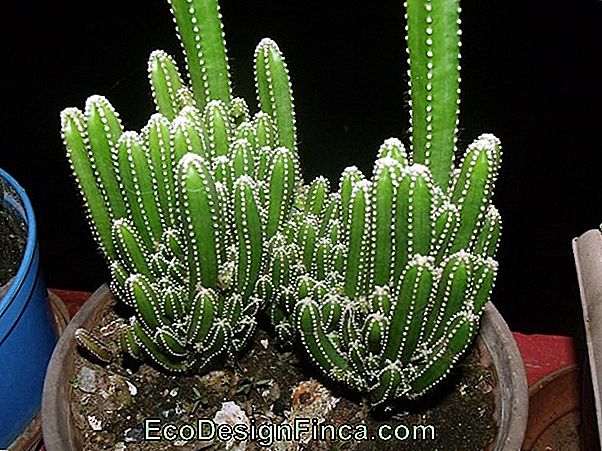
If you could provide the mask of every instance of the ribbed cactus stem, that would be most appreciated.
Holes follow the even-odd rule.
[[[187,333],[187,341],[197,343],[202,343],[210,333],[215,319],[215,312],[218,302],[218,297],[214,291],[206,289],[202,289],[197,293],[192,302],[191,313],[191,320],[188,326]]]
[[[255,156],[249,142],[245,139],[235,141],[231,146],[230,153],[231,177],[235,180],[243,176],[252,177],[255,173]]]
[[[158,212],[163,230],[166,230],[176,224],[175,212],[170,207],[175,201],[175,188],[173,167],[176,163],[172,154],[170,131],[170,122],[163,116],[159,114],[155,114],[150,119],[148,123],[142,131],[143,141],[146,143],[152,177],[153,189],[155,200],[158,204],[159,208]]]
[[[345,266],[345,292],[349,297],[356,297],[362,288],[368,268],[366,266],[366,256],[369,249],[365,244],[370,238],[370,222],[366,219],[370,216],[371,203],[370,188],[371,190],[370,182],[365,180],[359,182],[354,186],[347,205],[343,204],[342,208],[348,210],[346,230],[348,235],[346,239],[349,244]]]
[[[230,105],[229,113],[232,121],[235,126],[239,126],[243,123],[248,123],[249,119],[249,108],[245,100],[241,98],[234,98]]]
[[[194,154],[187,154],[179,161],[176,178],[181,209],[184,213],[184,225],[188,238],[189,245],[188,252],[190,277],[189,286],[191,293],[195,292],[199,285],[209,288],[216,287],[220,254],[220,239],[223,233],[217,217],[218,196],[213,178],[210,171],[202,157]]]
[[[459,228],[452,247],[452,251],[464,249],[475,239],[478,232],[478,225],[486,213],[489,202],[493,193],[493,189],[499,170],[501,155],[501,150],[498,139],[491,135],[482,135],[467,150],[462,163],[459,176],[453,189],[452,201],[459,206],[460,220]]]
[[[120,179],[121,191],[126,193],[128,211],[137,227],[148,249],[152,249],[157,246],[163,233],[160,206],[156,201],[152,176],[153,174],[147,149],[144,149],[142,141],[136,132],[126,132],[120,138],[118,145],[116,168]]]
[[[230,78],[222,23],[217,0],[170,0],[172,11],[186,56],[196,105],[199,109],[203,109],[210,100],[220,100],[226,103],[230,103],[231,97]]]
[[[177,373],[186,371],[190,365],[190,361],[170,357],[166,351],[161,346],[158,340],[145,329],[138,321],[134,319],[131,325],[131,329],[136,346],[142,350],[156,365],[168,371]]]
[[[391,307],[391,325],[388,336],[388,341],[384,349],[383,358],[394,361],[398,359],[407,364],[414,351],[419,339],[423,318],[423,314],[431,296],[434,269],[431,262],[427,257],[417,256],[409,263],[395,301]]]
[[[181,115],[180,115],[171,123],[170,130],[170,137],[171,141],[170,146],[173,150],[173,161],[178,162],[181,158],[188,153],[192,153],[200,155],[206,155],[206,150],[204,144],[201,130],[196,127],[194,123],[187,118]]]
[[[254,181],[248,176],[242,176],[236,182],[234,188],[234,219],[238,240],[239,259],[238,264],[238,291],[245,297],[250,296],[253,291],[261,270],[264,233],[262,222],[257,190]]]
[[[228,155],[231,143],[232,123],[225,104],[220,101],[211,101],[206,106],[203,117],[203,122],[205,125],[205,138],[209,147],[209,152],[212,158],[216,158],[224,155]]]
[[[408,394],[409,398],[416,398],[423,395],[446,376],[471,343],[477,328],[477,323],[478,317],[460,312],[453,320],[446,330],[446,334],[438,344],[435,350],[424,366],[415,377],[411,384],[411,389]]]
[[[313,351],[311,355],[315,358],[318,364],[328,373],[339,371],[343,372],[347,370],[348,364],[322,329],[319,320],[319,312],[317,304],[310,300],[305,300],[298,303],[297,310],[298,326],[300,330],[304,332],[302,336],[306,346]]]
[[[77,328],[73,336],[78,346],[84,349],[98,361],[104,364],[109,364],[113,358],[113,354],[108,346],[84,328]]]
[[[426,335],[430,343],[433,344],[438,341],[446,330],[449,322],[453,315],[462,309],[465,303],[473,274],[473,256],[461,250],[460,252],[451,256],[443,265],[443,270],[440,283],[435,302],[439,303],[436,307],[431,310],[429,321],[426,327]]]
[[[484,255],[490,257],[494,257],[497,251],[502,230],[502,225],[501,216],[497,209],[491,204],[485,213],[481,228],[474,243],[474,252],[480,255]]]
[[[131,273],[139,273],[145,275],[151,275],[149,263],[150,259],[148,251],[138,229],[134,226],[130,220],[124,218],[114,221],[112,229],[112,240],[116,248],[120,263],[125,266],[125,269]]]
[[[296,127],[291,83],[287,67],[282,54],[276,43],[266,38],[259,43],[255,53],[255,75],[259,101],[262,110],[272,116],[278,131],[278,145],[297,151],[296,134]]]
[[[266,237],[269,239],[275,234],[280,226],[284,221],[293,201],[293,196],[295,191],[298,166],[294,153],[286,148],[280,148],[275,151],[266,165],[266,175],[268,175],[266,181],[268,192],[267,219]]]
[[[135,274],[126,279],[127,294],[130,304],[135,306],[139,316],[147,327],[151,330],[155,329],[163,325],[164,321],[159,303],[160,301],[157,291],[148,278],[143,275]]]
[[[253,123],[255,126],[255,133],[257,145],[258,148],[271,148],[276,146],[277,141],[276,137],[277,133],[275,127],[274,122],[269,114],[262,112],[260,112],[255,115]]]
[[[403,144],[399,139],[395,138],[390,138],[385,141],[379,150],[377,158],[378,160],[386,158],[390,158],[396,161],[403,167],[408,166],[409,162],[407,153]]]
[[[473,313],[479,316],[489,299],[489,296],[492,291],[494,286],[498,268],[498,263],[491,258],[485,258],[483,259],[479,259],[475,265],[472,289],[471,293],[473,306]]]
[[[412,125],[412,146],[414,162],[425,164],[431,169],[434,182],[445,190],[449,184],[457,138],[460,72],[459,68],[460,60],[460,13],[459,0],[406,0],[407,40],[408,46],[410,73]]]
[[[77,108],[68,108],[61,113],[61,125],[63,138],[71,168],[78,182],[80,190],[86,205],[90,224],[96,238],[99,243],[104,254],[110,259],[115,258],[115,251],[111,238],[112,216],[106,203],[102,188],[98,183],[98,173],[95,168],[92,154],[88,150],[88,142],[84,116]]]
[[[158,112],[165,116],[168,120],[172,120],[178,115],[178,93],[183,86],[183,82],[174,59],[164,51],[158,50],[151,53],[148,64],[148,73],[151,86],[152,95]]]
[[[85,116],[87,127],[87,137],[93,163],[105,201],[109,208],[112,218],[117,219],[125,216],[127,209],[124,197],[121,193],[119,178],[114,165],[117,153],[118,141],[123,131],[121,123],[116,111],[106,99],[100,96],[92,96],[86,101]]]

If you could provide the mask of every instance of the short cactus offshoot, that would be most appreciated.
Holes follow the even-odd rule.
[[[479,318],[494,286],[498,263],[494,260],[501,232],[501,218],[491,201],[501,159],[500,142],[492,135],[481,135],[466,151],[459,165],[454,168],[453,159],[456,140],[459,44],[458,2],[408,0],[407,5],[408,37],[412,86],[413,152],[409,156],[398,139],[389,139],[382,145],[370,178],[352,166],[343,172],[337,193],[330,193],[327,181],[319,178],[307,187],[287,225],[270,242],[270,314],[272,322],[281,339],[289,342],[297,334],[304,349],[318,367],[329,377],[365,394],[373,405],[381,405],[399,398],[416,398],[425,393],[444,378],[471,343],[479,327]]]
[[[149,76],[157,111],[140,133],[124,131],[118,114],[105,98],[96,95],[87,100],[85,112],[70,107],[62,113],[62,132],[68,156],[85,201],[93,232],[111,268],[111,288],[116,297],[131,307],[132,315],[122,334],[122,349],[135,358],[146,356],[167,371],[203,370],[219,356],[233,357],[246,343],[254,331],[258,311],[264,306],[262,277],[268,241],[279,231],[289,213],[300,181],[291,86],[283,58],[274,42],[263,39],[256,53],[256,79],[261,111],[252,118],[244,100],[232,97],[221,21],[216,0],[171,0],[172,10],[186,54],[190,76],[190,87],[184,81],[173,58],[161,51],[152,52],[149,62]],[[78,342],[104,361],[110,360],[101,343],[81,330]]]

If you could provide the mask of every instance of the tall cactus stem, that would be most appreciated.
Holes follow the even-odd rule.
[[[169,0],[185,53],[196,105],[199,109],[203,109],[210,100],[220,100],[226,103],[231,102],[231,91],[229,69],[224,38],[223,28],[217,0]]]
[[[459,0],[406,0],[407,40],[409,57],[412,116],[412,146],[414,162],[427,165],[432,171],[434,182],[445,190],[449,184],[457,138],[460,74],[460,13]]]

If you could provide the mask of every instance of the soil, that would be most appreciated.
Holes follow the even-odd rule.
[[[21,262],[27,238],[27,229],[24,223],[20,217],[8,207],[2,206],[1,203],[2,199],[0,199],[0,291],[2,291],[2,287],[16,274]]]
[[[347,390],[333,387],[312,370],[310,364],[277,347],[268,333],[259,329],[249,348],[238,361],[202,376],[176,376],[164,374],[145,364],[134,366],[117,358],[107,366],[94,363],[78,353],[71,383],[71,412],[84,450],[94,451],[105,450],[247,450],[251,451],[268,450],[285,451],[370,450],[479,451],[488,449],[498,430],[493,420],[495,377],[491,369],[481,366],[476,347],[469,352],[464,360],[440,387],[428,397],[413,403],[401,403],[388,412],[369,413],[359,398]],[[241,419],[255,425],[290,423],[292,418],[317,419],[331,425],[350,424],[366,424],[371,438],[379,426],[387,423],[391,434],[396,427],[404,440],[331,441],[326,431],[325,441],[260,443],[259,439],[233,443],[200,441],[144,441],[143,422],[146,418],[160,419],[163,424],[195,424],[198,419],[215,419],[217,412],[231,424]],[[110,307],[92,332],[116,350],[121,320]],[[422,433],[426,424],[434,427],[436,437]]]

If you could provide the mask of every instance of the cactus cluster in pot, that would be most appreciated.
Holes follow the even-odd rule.
[[[321,370],[331,378],[363,393],[372,405],[379,405],[402,397],[415,398],[425,393],[444,378],[471,343],[479,328],[479,319],[493,287],[497,270],[495,256],[501,232],[501,219],[491,200],[501,158],[500,142],[492,135],[486,133],[469,146],[458,165],[454,163],[458,119],[460,39],[459,1],[432,1],[408,0],[406,4],[407,35],[411,84],[412,152],[408,154],[399,139],[388,139],[380,149],[371,174],[367,176],[353,166],[342,173],[338,190],[331,193],[326,179],[316,179],[301,196],[301,209],[273,240],[269,270],[272,283],[269,311],[275,329],[282,340],[288,341],[298,335],[303,348]]]
[[[162,51],[153,52],[148,65],[156,112],[141,132],[124,132],[118,116],[106,99],[96,96],[89,99],[84,112],[71,108],[62,113],[63,136],[74,172],[83,195],[95,235],[111,269],[111,288],[116,297],[131,307],[132,316],[122,335],[122,350],[135,357],[147,357],[168,371],[203,370],[220,356],[234,358],[252,337],[260,311],[266,311],[281,343],[297,343],[327,376],[365,394],[374,406],[402,397],[418,397],[444,378],[478,332],[480,315],[493,287],[497,266],[494,257],[501,232],[500,215],[490,202],[500,163],[500,144],[493,135],[482,135],[466,151],[459,164],[455,164],[459,94],[459,0],[407,0],[406,11],[411,88],[412,147],[408,153],[399,139],[387,139],[379,151],[372,175],[366,176],[353,166],[343,172],[338,189],[332,193],[327,179],[320,177],[306,185],[301,181],[292,93],[287,67],[275,42],[262,40],[255,54],[255,75],[260,111],[252,118],[244,100],[232,96],[226,50],[217,0],[169,0],[186,56],[189,80],[182,79],[174,59]],[[78,342],[103,361],[111,358],[110,348],[82,329],[76,335]]]
[[[106,99],[97,95],[88,99],[84,113],[72,107],[62,112],[62,131],[70,162],[82,193],[95,236],[111,269],[111,288],[116,297],[131,307],[132,316],[122,335],[122,348],[134,357],[146,356],[168,371],[203,370],[219,356],[233,357],[248,341],[254,331],[258,312],[264,307],[264,299],[258,293],[258,283],[266,257],[268,240],[276,233],[287,216],[300,183],[291,88],[286,65],[276,43],[263,39],[256,51],[256,82],[261,111],[251,118],[245,100],[232,97],[221,21],[216,0],[171,0],[172,10],[187,58],[191,85],[182,80],[174,59],[160,50],[150,54],[149,76],[157,111],[140,133],[124,131],[118,115]],[[79,330],[76,339],[101,360],[111,359],[110,350],[86,331]]]

